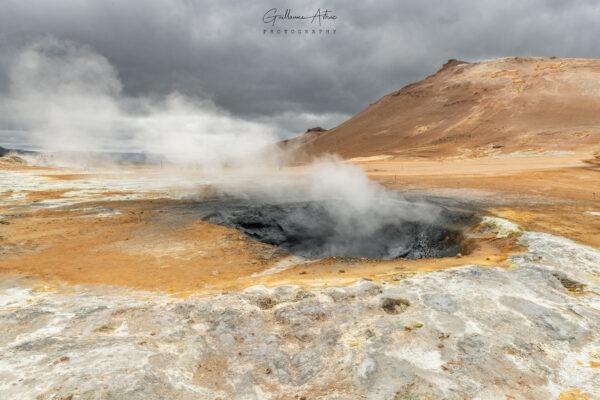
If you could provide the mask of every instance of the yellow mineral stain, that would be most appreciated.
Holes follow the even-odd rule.
[[[558,400],[588,400],[591,398],[586,393],[582,393],[579,389],[575,390],[569,391],[564,392],[559,395]]]

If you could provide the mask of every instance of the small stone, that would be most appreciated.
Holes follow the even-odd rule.
[[[389,314],[398,314],[404,311],[410,304],[409,300],[402,298],[384,298],[382,301],[381,306],[384,311]]]
[[[583,292],[584,288],[585,288],[585,284],[575,281],[565,276],[558,273],[553,273],[552,275],[556,278],[558,279],[562,286],[566,289],[571,292]]]
[[[263,310],[272,308],[276,303],[272,298],[265,296],[263,296],[256,300],[256,304],[257,304],[259,308],[263,309]]]

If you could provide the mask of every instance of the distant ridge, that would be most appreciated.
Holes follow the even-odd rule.
[[[440,70],[423,80],[409,85],[380,99],[361,112],[339,126],[324,132],[311,132],[282,143],[282,147],[293,150],[296,157],[310,157],[325,153],[337,153],[345,158],[378,156],[430,158],[470,154],[477,155],[508,153],[519,151],[560,151],[593,148],[600,151],[600,59],[563,59],[553,58],[509,58],[473,63],[451,59]]]
[[[23,156],[24,155],[36,155],[48,159],[56,158],[78,160],[88,160],[94,162],[113,162],[135,164],[157,164],[168,161],[162,155],[145,153],[127,152],[86,152],[74,151],[52,152],[46,152],[15,149],[8,149],[0,146],[0,157],[11,155]]]

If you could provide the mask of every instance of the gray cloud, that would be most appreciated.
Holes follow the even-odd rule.
[[[450,1],[417,0],[413,1],[373,0],[358,2],[331,0],[325,2],[298,0],[279,3],[270,1],[136,0],[121,2],[62,0],[57,2],[30,0],[26,2],[4,2],[0,4],[0,89],[4,94],[9,90],[10,70],[22,48],[39,36],[47,34],[87,46],[107,59],[118,75],[124,97],[164,97],[175,91],[192,98],[209,99],[218,107],[240,118],[276,125],[280,136],[297,134],[314,124],[330,127],[343,121],[383,95],[434,72],[449,58],[476,60],[508,56],[600,57],[600,1],[567,2],[558,0],[508,1],[474,0]],[[337,29],[336,36],[278,35],[263,35],[262,15],[271,7],[290,8],[299,14],[308,14],[325,6],[339,17],[332,25]],[[18,142],[20,125],[6,115],[0,115],[0,142]],[[293,27],[289,22],[280,27]]]

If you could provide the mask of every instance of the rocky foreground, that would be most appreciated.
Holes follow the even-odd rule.
[[[471,265],[423,274],[401,275],[380,284],[365,279],[351,286],[307,290],[297,286],[255,287],[210,298],[178,299],[162,295],[118,290],[83,288],[45,291],[31,288],[27,279],[3,278],[0,294],[0,397],[7,399],[295,399],[525,399],[598,399],[600,390],[600,252],[567,239],[542,233],[520,231],[518,227],[503,220],[488,219],[489,228],[501,235],[520,235],[519,242],[528,249],[511,259],[513,266],[509,269]]]

